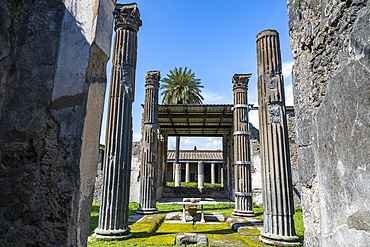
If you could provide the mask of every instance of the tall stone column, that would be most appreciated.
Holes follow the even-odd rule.
[[[294,246],[299,244],[298,239],[295,233],[293,217],[294,212],[292,182],[288,137],[288,132],[286,118],[285,100],[279,39],[279,34],[274,30],[266,30],[257,35],[258,92],[259,114],[261,149],[261,159],[263,184],[264,218],[264,228],[261,234],[260,239],[264,242],[269,244],[285,246]]]
[[[188,163],[186,163],[186,171],[185,178],[185,182],[190,182],[190,164]]]
[[[204,163],[203,161],[199,161],[198,164],[198,188],[204,188]]]
[[[181,164],[179,163],[175,163],[175,187],[180,187],[181,185]]]
[[[247,88],[251,74],[235,74],[232,79],[234,96],[234,155],[235,189],[235,208],[232,215],[252,217],[255,216],[252,207],[252,186],[251,171],[250,138],[248,111]]]
[[[142,23],[138,9],[136,4],[117,4],[114,11],[115,27],[116,34],[114,44],[114,50],[112,62],[112,71],[108,112],[108,118],[106,136],[106,145],[103,172],[102,198],[100,209],[98,228],[95,229],[94,238],[111,240],[116,239],[125,239],[131,236],[130,229],[128,225],[129,195],[131,164],[132,138],[132,103],[134,100],[135,76],[137,52],[137,33]]]
[[[216,181],[215,176],[215,164],[213,163],[211,163],[211,183],[214,184],[215,184],[215,179]]]
[[[157,151],[158,139],[158,132],[157,134],[158,126],[158,95],[160,75],[160,71],[148,71],[146,78],[146,87],[143,123],[142,156],[141,162],[140,191],[140,198],[139,207],[136,213],[143,214],[149,214],[158,213],[156,206],[156,182],[155,184],[158,155]]]

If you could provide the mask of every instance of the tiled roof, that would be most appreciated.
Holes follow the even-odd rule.
[[[214,161],[218,160],[222,161],[223,159],[223,151],[219,150],[214,151],[212,150],[180,150],[179,158],[180,162],[182,160],[192,160],[196,161],[203,160],[210,160]],[[175,158],[175,150],[168,150],[167,153],[167,160],[174,160]]]

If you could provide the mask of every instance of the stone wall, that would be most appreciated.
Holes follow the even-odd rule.
[[[109,1],[76,0],[54,1],[34,1],[0,0],[0,195],[0,246],[86,246],[99,143],[100,129],[106,83],[105,67],[109,57],[114,3]]]
[[[296,60],[292,73],[293,91],[296,113],[298,160],[299,169],[298,174],[302,189],[301,193],[305,231],[305,246],[367,246],[370,240],[370,172],[369,165],[370,151],[369,118],[370,101],[370,0],[302,0],[294,7],[294,1],[288,1],[289,28],[292,51]]]

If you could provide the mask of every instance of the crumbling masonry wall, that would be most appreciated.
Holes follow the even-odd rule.
[[[369,165],[370,155],[370,12],[370,0],[301,0],[294,8],[294,1],[288,1],[289,28],[292,51],[296,61],[293,67],[292,78],[296,117],[299,179],[302,184],[302,202],[305,231],[305,246],[368,246],[370,239],[370,169]]]
[[[75,0],[37,1],[0,0],[0,233],[0,246],[86,246],[96,166],[98,159],[100,129],[106,83],[106,65],[110,52],[114,1]]]

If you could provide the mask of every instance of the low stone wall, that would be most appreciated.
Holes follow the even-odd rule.
[[[194,197],[199,198],[208,198],[227,199],[228,197],[228,192],[226,188],[224,187],[218,188],[220,187],[214,188],[205,188],[201,189],[197,188],[177,187],[170,187],[164,186],[163,189],[162,193],[162,197],[167,198],[190,198]]]

